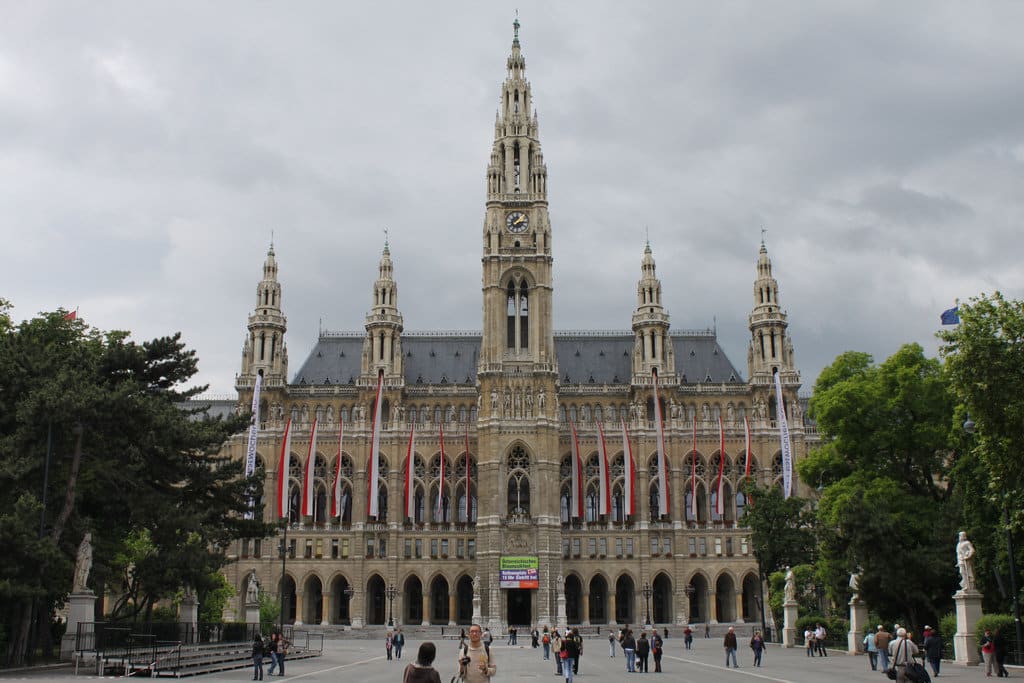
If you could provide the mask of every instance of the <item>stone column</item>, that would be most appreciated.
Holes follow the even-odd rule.
[[[481,620],[481,599],[478,593],[474,593],[472,601],[473,608],[473,612],[472,619],[473,623],[479,623]]]
[[[425,626],[430,624],[430,614],[429,593],[423,593],[422,598],[422,614],[421,625]]]
[[[848,652],[851,654],[857,654],[860,650],[860,646],[864,637],[868,618],[868,610],[863,600],[856,595],[849,602],[850,610],[849,614],[850,624],[848,635]]]
[[[784,604],[783,646],[789,648],[795,647],[797,640],[797,633],[796,624],[798,617],[798,603],[794,600],[786,600]]]
[[[616,613],[616,595],[614,591],[611,591],[608,596],[608,605],[609,613],[608,624],[617,624]]]
[[[709,589],[707,595],[707,600],[709,617],[708,622],[714,624],[719,623],[718,618],[718,605],[717,594]]]
[[[953,596],[956,605],[957,629],[953,639],[955,658],[956,663],[967,665],[976,665],[980,663],[975,632],[975,627],[982,614],[982,595],[978,590],[971,590],[960,590]]]
[[[77,633],[79,624],[95,622],[95,606],[96,596],[90,589],[71,593],[68,602],[68,614],[66,631],[61,643],[61,660],[71,660],[75,650]]]
[[[330,624],[331,606],[332,601],[330,592],[324,592],[321,599],[322,609],[322,615],[320,625],[326,626]]]
[[[303,619],[305,607],[304,599],[305,597],[305,591],[296,587],[295,612],[295,617],[294,626],[299,626],[303,625]]]
[[[564,628],[567,620],[565,598],[564,593],[560,592],[557,597],[556,604],[557,604],[556,615],[557,628]]]
[[[455,622],[456,610],[456,595],[449,593],[449,620],[448,625],[453,626],[457,623]]]
[[[355,629],[360,629],[364,627],[364,615],[365,611],[364,604],[364,592],[356,590],[353,594],[349,601],[349,614],[351,627]]]
[[[735,615],[734,622],[739,623],[743,621],[743,609],[744,605],[743,600],[743,594],[742,590],[737,590],[735,594]]]
[[[581,599],[582,605],[581,604],[582,617],[581,624],[585,626],[590,626],[589,603],[589,596],[581,595]]]

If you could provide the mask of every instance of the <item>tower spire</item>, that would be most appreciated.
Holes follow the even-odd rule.
[[[278,280],[278,267],[272,240],[263,265],[263,276],[257,287],[257,299],[255,308],[248,318],[248,335],[243,348],[243,354],[239,382],[241,387],[242,377],[254,379],[258,372],[263,371],[265,384],[276,382],[285,383],[287,374],[287,351],[284,339],[287,323],[281,306],[281,286]]]
[[[748,356],[748,371],[752,380],[759,375],[769,378],[776,370],[783,374],[784,381],[788,372],[793,375],[792,381],[796,381],[792,342],[787,332],[788,324],[787,315],[780,307],[777,280],[773,277],[772,266],[764,240],[764,229],[762,229],[762,241],[759,249],[754,286],[754,306],[749,317],[749,327],[752,336]]]
[[[651,376],[651,371],[656,368],[662,381],[670,381],[674,376],[674,353],[669,335],[670,319],[662,304],[662,286],[656,274],[656,266],[649,239],[646,239],[641,265],[641,277],[637,284],[637,303],[632,319],[635,342],[633,357],[633,383],[641,383]]]
[[[362,376],[376,381],[379,370],[384,370],[385,376],[401,382],[403,362],[401,343],[401,335],[404,323],[397,304],[397,285],[393,276],[393,263],[391,258],[387,232],[385,228],[385,241],[379,265],[379,272],[373,288],[373,300],[371,310],[366,316],[365,327],[367,333],[364,343],[362,365]]]

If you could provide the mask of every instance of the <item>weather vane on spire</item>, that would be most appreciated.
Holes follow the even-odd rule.
[[[514,42],[518,43],[519,38],[518,37],[518,33],[520,26],[518,15],[518,8],[515,11],[515,19],[513,24],[514,28]]]
[[[386,249],[389,245],[389,232],[388,228],[384,227],[385,241],[385,247]]]
[[[762,238],[761,242],[763,246],[765,243],[766,236],[767,230],[766,228],[762,226],[761,230]]]
[[[274,246],[274,231],[272,228],[271,232],[270,249],[273,250]]]

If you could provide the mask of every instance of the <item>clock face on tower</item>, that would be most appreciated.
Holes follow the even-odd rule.
[[[525,213],[519,212],[512,212],[507,215],[506,220],[507,229],[511,232],[516,233],[521,233],[526,231],[528,227],[528,219]]]

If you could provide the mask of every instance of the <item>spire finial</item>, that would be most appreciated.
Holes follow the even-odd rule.
[[[269,252],[273,253],[274,249],[274,231],[275,230],[271,229],[271,237],[269,247]]]
[[[761,238],[762,236],[761,243],[763,247],[765,244],[767,230],[766,228],[762,226],[761,231]]]
[[[644,226],[645,232],[646,249],[650,249],[649,228],[649,226],[646,225]]]
[[[389,246],[389,229],[385,227],[384,229],[385,241],[385,250],[388,250]]]
[[[515,17],[513,25],[514,29],[514,45],[518,45],[519,41],[518,33],[519,31],[520,25],[518,17],[518,8],[515,11]]]

